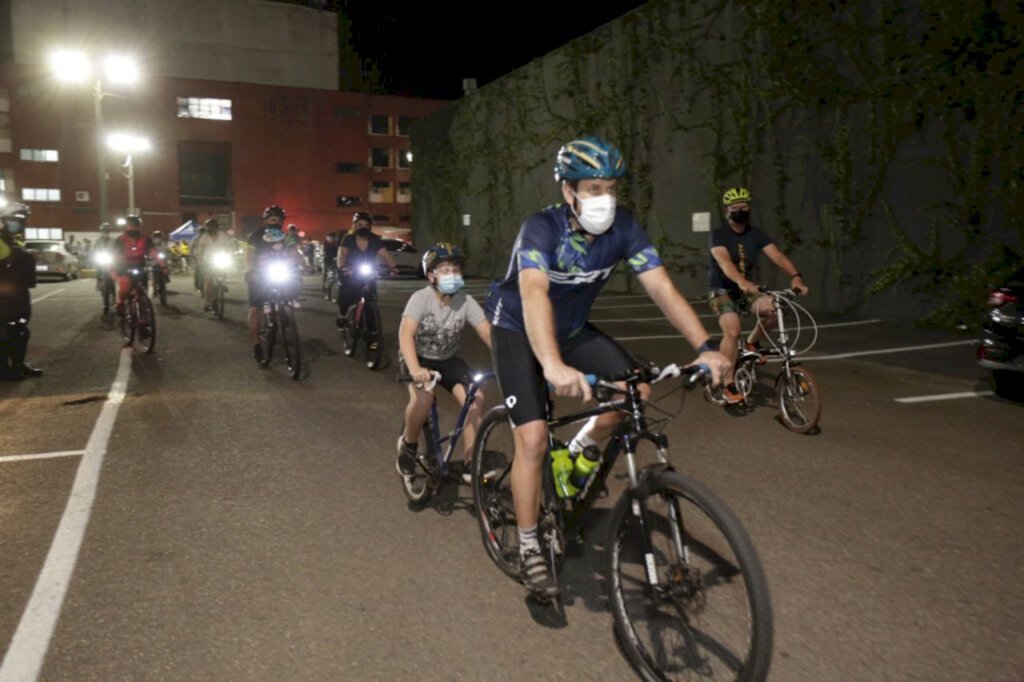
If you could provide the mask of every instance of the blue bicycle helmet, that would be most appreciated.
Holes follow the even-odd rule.
[[[459,247],[449,242],[438,242],[426,250],[422,258],[422,265],[424,273],[431,272],[440,262],[452,262],[457,264],[462,268],[465,264],[465,258],[463,253]]]
[[[625,163],[618,148],[611,144],[594,136],[588,136],[565,143],[556,155],[555,180],[559,182],[566,180],[571,181],[594,178],[610,179],[619,178],[626,173]]]
[[[275,243],[284,241],[286,237],[285,233],[278,228],[274,227],[275,228],[267,228],[264,232],[263,237],[263,241],[267,243]]]

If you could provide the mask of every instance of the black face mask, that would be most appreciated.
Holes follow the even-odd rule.
[[[740,210],[729,214],[729,219],[733,222],[740,225],[747,224],[750,216],[750,211]]]

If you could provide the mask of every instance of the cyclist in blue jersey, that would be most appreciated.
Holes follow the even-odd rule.
[[[587,322],[592,305],[619,262],[625,259],[652,300],[699,353],[698,361],[710,367],[715,383],[730,364],[719,352],[694,311],[672,283],[657,252],[630,211],[616,206],[617,180],[625,174],[625,165],[618,148],[594,136],[567,142],[557,154],[554,174],[566,203],[544,209],[526,219],[514,245],[508,272],[503,280],[494,284],[487,300],[486,313],[492,324],[492,354],[496,375],[514,428],[515,450],[511,479],[519,534],[523,583],[533,592],[553,597],[558,587],[540,550],[537,534],[541,489],[542,465],[548,441],[545,407],[548,381],[558,395],[591,399],[591,390],[583,374],[609,375],[629,371],[636,363],[619,344]],[[620,417],[615,412],[589,420],[569,446],[577,453],[608,438]],[[643,397],[648,398],[649,387],[643,386]]]

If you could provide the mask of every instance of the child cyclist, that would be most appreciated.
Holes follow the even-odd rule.
[[[401,475],[408,478],[415,473],[418,438],[431,408],[433,397],[423,386],[431,381],[433,372],[440,373],[439,383],[452,393],[461,406],[465,403],[471,378],[470,366],[459,356],[461,332],[467,321],[490,348],[491,327],[480,305],[469,295],[461,291],[463,284],[462,271],[465,261],[460,249],[450,243],[440,242],[429,248],[422,258],[423,268],[430,285],[411,295],[403,314],[399,330],[400,359],[404,365],[403,375],[412,379],[409,388],[410,400],[405,412],[404,430],[397,443],[398,454],[396,466]],[[469,480],[469,464],[475,437],[481,418],[483,395],[479,391],[467,415],[464,437],[464,482]]]

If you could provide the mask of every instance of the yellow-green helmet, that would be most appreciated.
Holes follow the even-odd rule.
[[[741,187],[731,188],[724,193],[722,201],[724,206],[729,206],[736,203],[745,202],[751,202],[752,198],[748,189]]]

